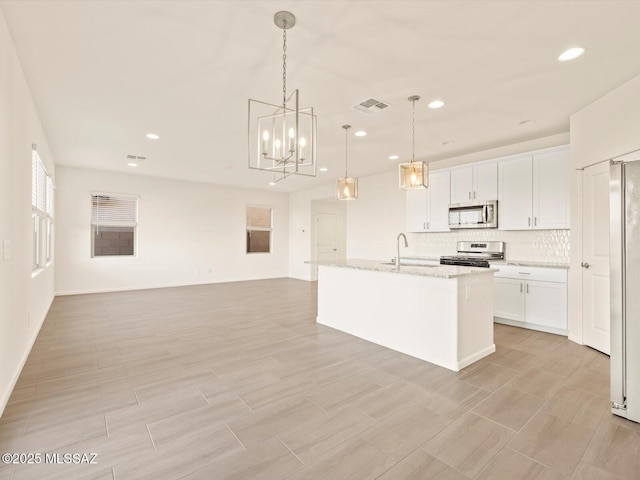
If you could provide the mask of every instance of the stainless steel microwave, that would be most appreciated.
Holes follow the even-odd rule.
[[[449,205],[449,229],[497,228],[498,224],[498,213],[497,211],[498,203],[497,199],[492,201],[488,201],[454,204]]]

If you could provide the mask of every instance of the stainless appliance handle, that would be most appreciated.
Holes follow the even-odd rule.
[[[611,401],[615,404],[624,405],[626,396],[625,348],[624,327],[624,291],[625,287],[624,270],[625,261],[624,256],[625,231],[624,218],[624,177],[623,164],[613,164],[610,168],[610,340],[611,344],[610,361]]]
[[[483,223],[485,223],[486,224],[488,220],[488,207],[489,206],[485,205],[483,207]]]

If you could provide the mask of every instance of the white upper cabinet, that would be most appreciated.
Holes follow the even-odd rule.
[[[451,202],[450,195],[450,171],[442,171],[430,174],[429,179],[429,212],[428,231],[435,232],[449,231],[448,222],[449,217],[448,212],[448,207]]]
[[[406,230],[409,232],[423,232],[427,231],[428,203],[428,189],[417,189],[413,190],[406,190]]]
[[[409,190],[406,191],[406,228],[408,232],[431,232],[448,231],[448,206],[450,202],[450,171],[442,171],[429,174],[429,185],[427,189]]]
[[[533,184],[532,156],[524,156],[505,160],[499,162],[498,223],[498,228],[502,230],[526,230],[532,228]]]
[[[569,192],[570,176],[570,161],[568,149],[549,153],[534,155],[533,160],[533,227],[537,229],[561,229],[570,227],[569,220],[570,196]]]
[[[497,198],[498,182],[498,176],[497,163],[488,163],[479,165],[455,169],[451,171],[451,203],[454,204],[475,201],[495,200]]]
[[[565,149],[508,159],[499,162],[499,221],[498,225],[501,230],[559,229],[569,228],[569,150]]]
[[[471,201],[473,186],[473,168],[470,167],[451,170],[451,203],[454,204],[463,203]]]

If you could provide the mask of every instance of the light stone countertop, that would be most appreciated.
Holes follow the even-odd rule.
[[[567,263],[554,262],[536,261],[528,261],[506,260],[498,260],[496,261],[490,261],[490,265],[498,267],[501,265],[529,267],[548,268],[569,269],[569,264]]]
[[[317,262],[304,262],[321,266],[339,267],[388,273],[411,275],[449,279],[465,276],[483,274],[496,272],[498,269],[446,265],[428,266],[424,266],[402,265],[399,271],[395,267],[390,261],[362,259],[348,259],[346,260],[325,261]]]

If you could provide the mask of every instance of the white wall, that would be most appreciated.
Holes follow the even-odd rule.
[[[399,188],[397,169],[392,171],[367,177],[359,178],[359,194],[358,199],[349,203],[347,209],[347,257],[388,260],[396,256],[397,235],[405,230],[405,192]],[[401,255],[405,251],[403,245]]]
[[[1,10],[0,11],[0,251],[2,241],[10,241],[10,258],[3,258],[0,252],[0,416],[3,410],[53,299],[54,266],[51,264],[32,278],[31,181],[31,144],[37,143],[39,153],[49,173],[53,174],[53,163],[43,131]]]
[[[572,115],[570,121],[572,164],[574,168],[581,168],[640,149],[640,75]]]
[[[572,181],[571,186],[571,233],[573,253],[571,257],[571,266],[569,274],[569,338],[579,343],[583,343],[582,326],[582,269],[580,265],[582,261],[582,237],[583,233],[582,222],[582,173],[579,169],[640,149],[640,75],[577,112],[570,117]]]
[[[269,278],[286,277],[289,248],[289,225],[288,194],[257,190],[241,189],[143,176],[65,167],[57,167],[57,209],[60,214],[57,219],[56,242],[56,293],[63,294],[109,291]],[[91,258],[91,235],[90,230],[91,192],[139,194],[136,257],[105,257]],[[272,254],[247,254],[245,242],[246,205],[264,205],[273,207]]]

